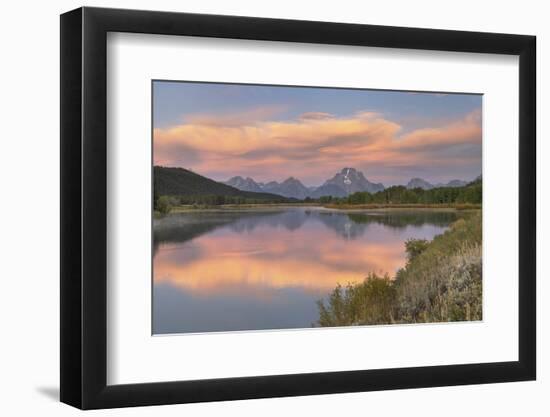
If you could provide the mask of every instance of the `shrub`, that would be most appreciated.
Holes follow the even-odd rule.
[[[171,198],[168,196],[162,196],[158,198],[157,203],[157,210],[161,215],[165,215],[169,213],[173,206],[173,202]]]
[[[362,283],[355,285],[349,284],[345,287],[338,285],[329,296],[327,306],[322,300],[318,301],[318,305],[320,313],[319,325],[327,327],[347,325],[376,324],[387,324],[393,322],[393,313],[395,301],[395,289],[388,275],[379,278],[376,274],[372,273]]]
[[[408,262],[410,262],[424,251],[428,246],[429,242],[424,239],[408,239],[405,243],[405,248],[407,255]]]

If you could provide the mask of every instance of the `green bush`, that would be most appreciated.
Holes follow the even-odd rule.
[[[375,274],[371,273],[362,284],[356,285],[349,284],[345,287],[338,285],[329,296],[328,304],[326,307],[322,301],[318,301],[318,305],[320,314],[319,323],[320,326],[329,327],[347,325],[370,324],[387,324],[393,322],[394,306],[396,293],[389,276],[379,277]]]
[[[167,196],[162,196],[158,198],[157,203],[157,210],[161,215],[165,215],[169,213],[171,210],[173,206],[173,202],[171,198]]]
[[[422,239],[408,239],[405,243],[405,248],[407,255],[408,262],[410,262],[419,255],[426,250],[429,244],[428,240]]]

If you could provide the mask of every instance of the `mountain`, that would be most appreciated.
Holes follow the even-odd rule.
[[[467,184],[468,186],[473,185],[481,185],[482,183],[482,176],[481,174],[478,176],[473,180]]]
[[[247,177],[246,179],[240,176],[236,176],[223,183],[243,191],[258,192],[263,192],[262,187],[251,178]]]
[[[434,188],[445,187],[462,187],[468,184],[466,181],[456,179],[452,180],[447,183],[442,183],[432,184],[425,180],[421,178],[413,178],[407,183],[406,188],[411,189],[417,188],[421,188],[427,190]]]
[[[278,189],[280,185],[278,182],[274,181],[271,181],[267,183],[260,183],[263,190],[267,192],[272,192],[269,190],[274,190]]]
[[[319,198],[325,196],[330,196],[340,198],[345,197],[348,195],[343,188],[336,184],[326,184],[326,183],[321,186],[315,189],[311,194],[311,198]]]
[[[289,177],[289,178],[282,182],[283,183],[278,183],[274,181],[268,183],[263,186],[263,191],[284,196],[289,198],[304,199],[311,195],[310,190],[306,187],[297,179],[293,177]]]
[[[304,199],[310,195],[311,193],[310,189],[306,187],[297,179],[293,177],[290,177],[281,183],[273,181],[267,183],[257,182],[250,177],[244,178],[240,176],[235,176],[224,183],[243,191],[261,192],[265,193],[276,194],[287,198]]]
[[[406,188],[408,189],[421,188],[425,190],[428,190],[434,188],[434,185],[421,178],[413,178],[407,183]]]
[[[290,201],[280,196],[263,192],[260,193],[240,190],[234,187],[212,180],[183,168],[175,168],[156,166],[154,168],[154,185],[155,193],[159,196],[167,195],[182,196],[198,196],[203,195],[230,196],[261,200],[278,201]]]
[[[445,186],[450,187],[462,187],[468,184],[466,183],[468,182],[464,181],[455,179],[448,182]]]
[[[374,193],[385,190],[385,187],[380,183],[373,183],[369,181],[364,177],[363,173],[353,168],[344,168],[332,178],[326,181],[322,186],[331,185],[335,185],[344,190],[347,195],[357,192],[365,192]]]

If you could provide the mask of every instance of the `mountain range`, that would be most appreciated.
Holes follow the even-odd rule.
[[[279,195],[290,198],[303,199],[308,197],[313,198],[318,198],[324,196],[330,196],[340,198],[345,197],[356,192],[365,192],[374,193],[385,190],[385,186],[381,183],[375,183],[368,180],[361,171],[351,168],[346,167],[318,187],[307,187],[298,179],[291,177],[280,183],[273,181],[265,183],[256,181],[249,177],[244,178],[240,176],[233,177],[224,183],[243,191],[252,192],[265,192]],[[454,179],[446,183],[441,183],[433,184],[421,178],[413,178],[407,183],[406,188],[410,189],[419,188],[426,190],[439,187],[461,187],[467,185],[466,181]]]
[[[272,201],[281,199],[302,200],[309,197],[314,199],[326,196],[341,198],[357,192],[363,192],[376,193],[385,189],[383,184],[369,181],[362,172],[352,168],[344,168],[318,187],[307,187],[298,178],[290,177],[280,183],[275,181],[265,182],[257,182],[249,177],[234,176],[225,182],[218,182],[205,177],[183,168],[174,168],[154,166],[155,190],[160,195],[195,195],[220,195]],[[413,178],[406,185],[407,189],[420,188],[427,190],[438,187],[461,187],[467,185],[467,181],[453,180],[445,184],[439,183],[435,185],[421,178]],[[481,180],[481,175],[475,181]]]
[[[407,183],[406,188],[411,189],[417,188],[421,188],[427,190],[434,188],[443,187],[462,187],[468,184],[466,181],[457,180],[457,179],[449,181],[448,183],[442,183],[432,184],[425,180],[421,178],[413,178]]]
[[[271,181],[266,183],[258,182],[249,177],[245,178],[238,176],[233,177],[224,183],[243,191],[264,192],[281,195],[289,198],[304,199],[308,197],[317,198],[323,196],[344,197],[355,192],[366,191],[373,193],[384,190],[383,184],[370,182],[365,177],[363,173],[353,168],[344,168],[318,187],[307,187],[299,180],[293,177],[290,177],[282,182]]]

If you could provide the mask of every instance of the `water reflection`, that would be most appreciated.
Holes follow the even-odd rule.
[[[339,283],[343,284],[361,281],[369,271],[392,274],[405,263],[404,242],[407,238],[432,238],[456,218],[456,212],[391,212],[349,213],[311,208],[290,208],[277,210],[221,212],[202,212],[171,215],[154,223],[154,268],[153,333],[172,333],[310,327],[317,318],[316,300],[326,295]]]

